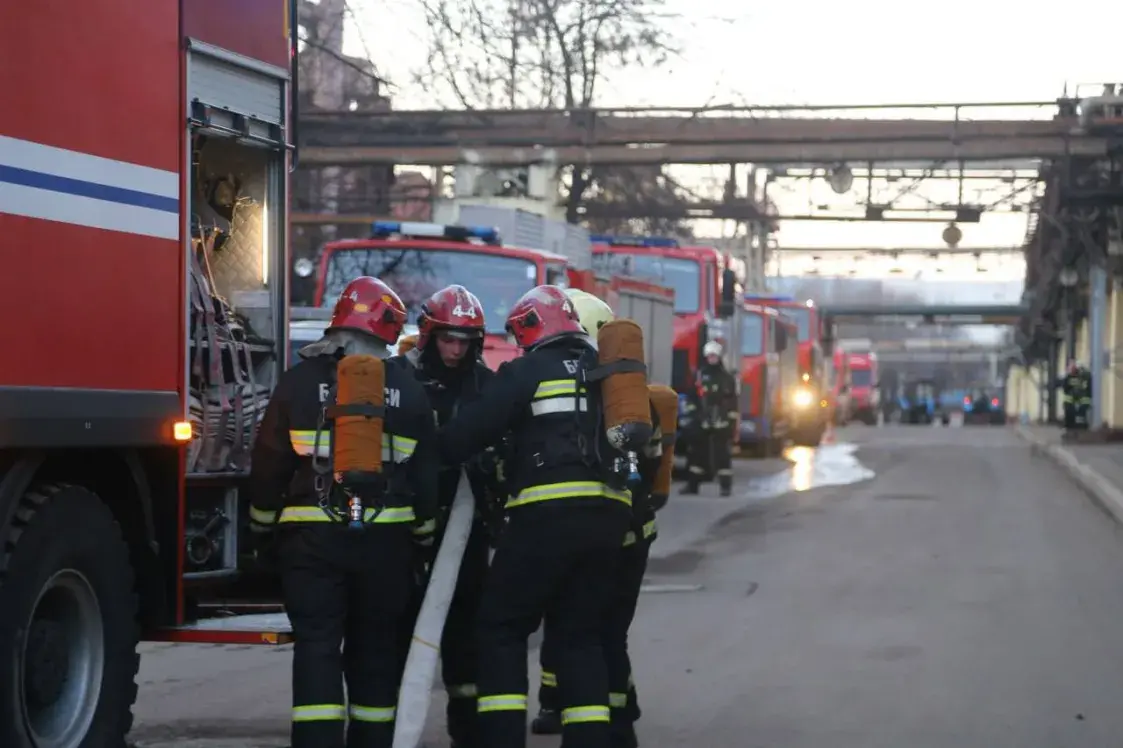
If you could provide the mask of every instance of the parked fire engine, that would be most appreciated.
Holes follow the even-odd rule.
[[[484,361],[492,368],[519,355],[519,349],[510,341],[504,328],[509,310],[526,291],[542,283],[580,288],[605,300],[618,314],[634,319],[644,329],[650,379],[656,382],[669,382],[671,374],[671,352],[660,344],[671,335],[673,292],[667,288],[635,279],[616,277],[598,277],[591,269],[578,267],[567,256],[542,250],[505,246],[496,228],[403,222],[374,222],[370,238],[342,240],[326,244],[322,250],[315,299],[316,306],[330,307],[348,281],[361,274],[382,278],[398,292],[406,306],[410,321],[415,321],[420,305],[434,292],[454,282],[466,286],[481,300],[487,326],[484,345]]]
[[[800,302],[788,296],[761,295],[751,294],[745,296],[746,302],[773,308],[790,319],[797,327],[799,365],[803,382],[807,385],[808,391],[797,396],[800,407],[792,414],[791,435],[795,443],[808,446],[818,446],[825,432],[829,415],[829,386],[821,339],[822,334],[821,319],[813,301]]]
[[[674,290],[674,361],[672,381],[674,388],[681,394],[693,388],[702,357],[701,348],[711,339],[733,338],[727,322],[734,314],[732,302],[722,309],[724,287],[728,284],[730,294],[737,279],[726,268],[727,260],[718,250],[707,247],[683,247],[676,239],[659,237],[633,237],[593,236],[593,265],[599,272],[654,279]],[[734,372],[737,367],[739,346],[727,347],[727,366]]]
[[[248,536],[248,502],[242,493],[255,429],[286,356],[287,210],[295,93],[295,3],[278,0],[244,4],[232,23],[226,3],[165,0],[63,0],[11,6],[0,13],[2,59],[37,61],[27,73],[0,77],[0,204],[0,251],[7,265],[0,277],[0,342],[6,352],[0,372],[0,640],[0,671],[8,675],[0,693],[0,746],[65,748],[124,745],[137,692],[138,640],[280,643],[288,632],[219,599],[271,604],[277,585],[256,578],[241,553]],[[35,324],[21,320],[31,309]]]
[[[757,305],[746,305],[742,328],[742,347],[739,444],[751,456],[774,456],[780,453],[789,435],[791,412],[795,406],[796,392],[807,389],[800,378],[795,324],[774,310]]]
[[[851,413],[853,418],[871,426],[877,422],[877,414],[880,407],[880,396],[877,355],[871,351],[866,353],[848,353],[848,360],[851,382]]]
[[[848,355],[841,349],[835,348],[832,358],[833,369],[831,375],[829,406],[831,411],[830,416],[832,423],[839,426],[845,426],[852,416],[851,377]]]

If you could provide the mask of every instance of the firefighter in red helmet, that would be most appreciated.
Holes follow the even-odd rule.
[[[447,727],[454,748],[476,748],[480,746],[476,705],[477,688],[474,625],[478,603],[488,565],[488,532],[484,524],[489,515],[489,489],[494,480],[476,459],[466,464],[442,463],[439,480],[437,538],[433,548],[439,547],[450,508],[458,490],[472,490],[478,508],[457,578],[456,586],[444,627],[441,645],[442,676],[447,693]],[[417,345],[401,357],[408,363],[427,392],[438,425],[446,423],[459,407],[477,397],[483,386],[494,374],[481,360],[486,327],[483,308],[478,298],[461,285],[452,285],[436,292],[420,306]],[[417,589],[411,612],[419,610],[424,591]]]
[[[599,381],[587,381],[583,374],[596,366],[596,352],[566,294],[556,286],[536,286],[512,307],[506,327],[525,354],[501,366],[476,400],[466,404],[440,431],[442,459],[459,464],[484,446],[495,445],[510,431],[513,448],[506,470],[511,497],[506,504],[507,521],[485,581],[475,628],[480,662],[488,664],[477,673],[479,717],[484,744],[490,748],[525,748],[527,697],[527,640],[546,615],[554,624],[564,743],[585,748],[609,748],[608,676],[600,635],[602,621],[612,597],[615,565],[631,516],[626,479],[601,427]]]
[[[437,466],[435,427],[424,390],[404,366],[385,360],[381,478],[378,488],[363,496],[361,512],[351,512],[353,495],[332,469],[337,368],[347,356],[357,355],[388,359],[388,344],[397,341],[407,314],[397,294],[377,278],[359,277],[343,290],[323,338],[299,350],[301,360],[281,375],[261,425],[254,449],[250,480],[252,525],[260,548],[274,547],[285,603],[295,638],[292,684],[292,748],[391,748],[399,679],[399,632],[410,602],[414,548],[411,528],[434,524]]]

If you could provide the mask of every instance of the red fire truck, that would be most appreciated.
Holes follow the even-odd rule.
[[[831,375],[830,398],[831,419],[834,424],[840,426],[846,425],[850,419],[852,411],[851,382],[851,374],[848,355],[840,348],[836,348],[832,356],[833,370]]]
[[[590,269],[576,268],[567,256],[541,250],[504,246],[496,228],[389,221],[374,222],[370,238],[343,240],[326,244],[321,253],[315,299],[317,307],[331,307],[347,282],[360,274],[383,278],[399,293],[408,310],[410,321],[414,321],[420,306],[433,292],[454,282],[465,286],[478,296],[484,309],[487,328],[484,347],[485,362],[493,368],[518,355],[518,349],[507,337],[505,326],[508,311],[522,295],[536,285],[551,284],[579,288],[601,297],[617,312],[636,319],[644,329],[649,351],[648,359],[652,381],[669,381],[670,358],[663,367],[656,343],[669,337],[671,290],[655,284],[622,277],[599,277]],[[654,302],[643,313],[632,307],[640,296]],[[667,307],[666,321],[662,321],[655,307]]]
[[[0,11],[0,67],[25,72],[0,76],[0,193],[0,250],[7,264],[0,278],[0,342],[6,354],[0,372],[0,640],[0,670],[9,676],[0,691],[0,746],[69,748],[123,745],[137,691],[138,639],[279,642],[285,633],[239,617],[216,618],[274,601],[275,585],[258,583],[242,562],[248,506],[242,493],[254,431],[286,354],[288,174],[292,163],[296,4],[278,0],[240,4],[235,15],[219,0],[52,0],[42,3],[6,3]]]
[[[798,394],[799,409],[793,413],[791,428],[792,439],[799,445],[814,446],[819,444],[825,432],[829,415],[829,386],[821,339],[821,319],[813,301],[798,301],[788,296],[761,295],[751,294],[744,297],[746,302],[773,308],[793,321],[797,328],[798,354],[801,378],[809,390]]]
[[[869,426],[877,423],[877,414],[880,407],[880,394],[878,376],[878,363],[876,353],[868,352],[864,353],[851,353],[846,357],[851,379],[851,416]]]
[[[780,453],[788,436],[796,391],[807,388],[800,379],[795,324],[772,309],[757,305],[746,305],[742,331],[742,347],[739,442],[743,450],[754,456],[774,456]]]
[[[633,277],[651,278],[673,289],[675,318],[673,340],[674,351],[672,385],[682,395],[695,388],[697,370],[702,358],[701,349],[712,338],[734,343],[734,331],[727,321],[735,315],[731,301],[723,308],[723,292],[731,294],[736,281],[733,271],[727,269],[727,259],[718,250],[708,247],[682,247],[677,239],[660,237],[634,237],[594,236],[594,267],[601,272]],[[727,366],[734,372],[739,364],[738,345],[726,344]]]

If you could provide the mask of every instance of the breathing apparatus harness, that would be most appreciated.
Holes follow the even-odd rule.
[[[314,489],[318,507],[334,522],[347,522],[350,529],[360,529],[376,520],[386,507],[384,501],[390,476],[394,469],[393,457],[394,451],[393,436],[389,437],[391,466],[383,462],[380,472],[336,471],[335,420],[345,416],[357,416],[369,419],[385,419],[385,404],[355,403],[339,404],[337,400],[338,390],[337,368],[344,357],[343,349],[339,349],[330,355],[334,363],[330,370],[328,395],[320,410],[313,444],[312,467],[315,474]],[[321,457],[320,447],[324,434],[330,446],[327,457]],[[370,518],[366,517],[366,505],[373,505],[374,511]]]

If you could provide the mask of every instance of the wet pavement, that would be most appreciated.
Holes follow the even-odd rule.
[[[1123,653],[1118,633],[1123,613],[1123,542],[1118,531],[1059,471],[1003,428],[858,427],[841,431],[838,444],[787,453],[791,463],[738,461],[738,496],[673,497],[665,512],[631,640],[643,716],[639,729],[644,748],[670,748],[687,744],[782,748],[1113,748],[1123,730]],[[146,645],[135,739],[146,748],[253,748],[286,744],[289,653],[286,649]],[[436,695],[425,745],[442,746],[443,697]],[[556,745],[558,740],[531,737],[531,748]]]

